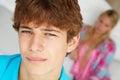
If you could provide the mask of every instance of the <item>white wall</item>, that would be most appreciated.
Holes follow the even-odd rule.
[[[120,61],[120,18],[119,21],[115,28],[114,29],[111,34],[112,39],[116,42],[116,50],[115,54],[114,59]]]
[[[14,11],[15,5],[15,0],[0,0],[0,5],[3,6],[12,12]]]
[[[19,51],[18,47],[18,43],[17,32],[16,33],[12,27],[13,23],[12,19],[13,19],[14,4],[14,2],[11,2],[14,0],[1,0],[0,3],[0,53],[8,54],[11,53],[18,53]]]

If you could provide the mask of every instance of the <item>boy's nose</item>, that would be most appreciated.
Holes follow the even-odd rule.
[[[43,49],[44,45],[43,47],[44,42],[43,39],[37,36],[34,36],[32,40],[31,39],[30,50],[34,52],[39,52],[43,51]]]

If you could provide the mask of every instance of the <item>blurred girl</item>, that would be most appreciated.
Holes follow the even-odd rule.
[[[82,29],[80,37],[81,37],[78,45],[76,49],[70,54],[71,59],[75,60],[72,69],[72,73],[74,77],[74,80],[110,80],[110,78],[108,74],[107,70],[115,52],[115,43],[113,41],[109,36],[110,33],[112,29],[113,29],[117,22],[119,17],[117,12],[113,10],[107,10],[101,14],[93,27],[87,25],[83,25],[83,29]]]

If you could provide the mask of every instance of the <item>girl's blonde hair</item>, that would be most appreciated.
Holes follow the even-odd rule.
[[[104,41],[104,39],[108,37],[110,33],[111,32],[107,32],[103,34],[96,40],[97,41],[93,43],[86,52],[86,53],[83,58],[81,64],[83,67],[85,63],[88,58],[89,55],[91,51],[92,50],[97,47],[100,43]],[[102,15],[106,15],[110,18],[113,25],[112,27],[115,28],[113,27],[117,24],[119,17],[118,13],[114,10],[110,9],[112,10],[108,10],[102,13],[99,17],[104,16]],[[89,29],[86,33],[86,35],[82,40],[82,41],[87,42],[91,37],[91,35],[94,30],[94,28]]]
[[[119,15],[115,10],[111,9],[109,10],[108,10],[102,13],[99,17],[100,17],[106,14],[111,20],[111,21],[113,25],[113,27],[116,25],[119,19]]]

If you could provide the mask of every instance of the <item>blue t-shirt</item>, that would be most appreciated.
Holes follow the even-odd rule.
[[[0,55],[0,80],[18,80],[18,75],[21,62],[22,59],[21,58],[20,54],[15,54],[13,55]],[[68,76],[66,74],[64,68],[62,68],[60,79],[61,80],[70,80]]]

